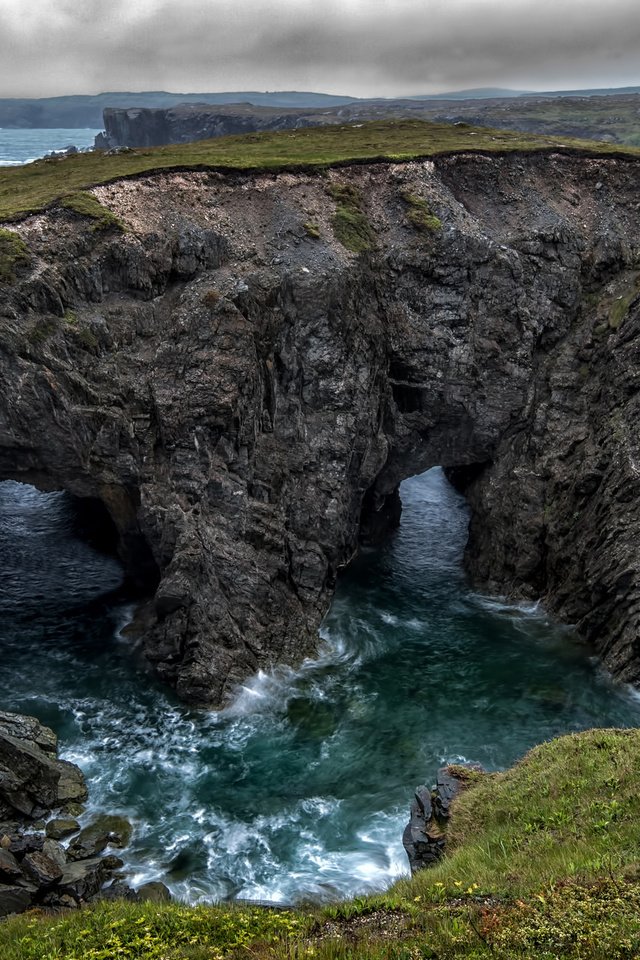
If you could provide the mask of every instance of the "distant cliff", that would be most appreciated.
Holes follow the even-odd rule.
[[[145,147],[207,139],[230,134],[242,134],[268,130],[284,130],[339,122],[341,116],[335,110],[303,109],[286,109],[254,106],[248,103],[212,106],[200,103],[157,109],[131,108],[127,109],[111,108],[104,109],[104,122],[105,132],[96,138],[96,148],[104,149],[122,146],[131,147]]]
[[[91,192],[114,216],[97,219],[90,208],[51,207],[4,232],[13,265],[0,287],[0,475],[103,500],[117,531],[123,560],[134,577],[144,572],[155,599],[139,624],[147,657],[183,698],[196,702],[222,704],[238,682],[262,665],[298,660],[313,649],[338,576],[358,548],[359,538],[396,521],[399,482],[439,464],[467,494],[472,516],[466,564],[476,584],[514,598],[542,598],[549,610],[576,626],[620,678],[640,682],[640,294],[639,161],[555,154],[463,154],[401,164],[375,163],[312,173],[224,174],[213,171],[165,171],[97,187]]]
[[[114,92],[95,95],[75,95],[37,99],[23,98],[0,98],[0,128],[101,128],[103,123],[103,112],[106,107],[123,108],[167,108],[180,104],[197,103],[224,104],[241,102],[280,108],[324,108],[353,102],[355,98],[310,92],[282,91],[269,93],[252,91],[212,93],[178,94],[161,91],[141,92]]]

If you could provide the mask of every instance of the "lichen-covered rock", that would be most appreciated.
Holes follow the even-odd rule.
[[[156,598],[137,622],[148,660],[187,701],[218,705],[258,666],[299,660],[313,649],[338,575],[357,550],[359,533],[377,540],[398,519],[397,485],[408,476],[440,464],[467,494],[473,512],[466,565],[477,582],[511,597],[539,597],[595,644],[606,665],[624,680],[640,681],[640,482],[637,425],[640,414],[640,299],[637,294],[640,229],[637,206],[640,166],[634,159],[550,155],[461,155],[405,164],[370,164],[321,174],[264,175],[164,172],[95,188],[94,195],[128,226],[123,236],[98,232],[63,210],[50,209],[14,227],[29,248],[32,266],[18,282],[0,290],[0,475],[101,499],[112,517],[129,577]],[[337,240],[331,227],[337,204],[327,187],[350,186],[375,237],[375,249],[356,257]],[[426,201],[442,226],[419,232],[407,216],[406,192]],[[303,225],[312,220],[320,237],[310,237]]]

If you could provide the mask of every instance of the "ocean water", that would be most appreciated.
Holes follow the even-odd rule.
[[[294,670],[284,668],[250,677],[224,712],[190,710],[152,679],[123,630],[133,611],[114,594],[123,577],[118,563],[78,537],[72,500],[64,493],[43,493],[13,482],[0,483],[0,661],[2,665],[1,708],[34,714],[59,732],[63,756],[80,764],[89,783],[90,802],[85,821],[98,811],[124,813],[134,825],[133,842],[124,854],[132,883],[158,878],[187,901],[242,898],[281,902],[333,898],[381,888],[408,869],[400,840],[415,785],[432,782],[441,763],[467,758],[494,770],[511,764],[531,746],[556,735],[597,725],[639,725],[640,699],[630,688],[614,683],[568,628],[556,625],[538,607],[518,607],[472,592],[460,567],[468,521],[466,504],[437,468],[402,484],[403,516],[399,530],[382,549],[364,552],[344,575],[322,628],[318,656]]]
[[[79,148],[92,147],[96,136],[99,130],[90,128],[48,129],[14,129],[0,128],[0,166],[15,166],[25,164],[41,157],[50,152],[63,150],[73,144]]]

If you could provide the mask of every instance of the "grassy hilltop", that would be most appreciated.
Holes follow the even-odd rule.
[[[14,220],[46,207],[62,197],[105,182],[166,169],[242,171],[272,171],[316,168],[370,161],[401,161],[460,152],[564,151],[595,155],[620,155],[640,158],[640,148],[614,146],[593,141],[546,137],[514,131],[409,120],[385,120],[354,126],[335,126],[231,136],[154,148],[141,148],[111,155],[98,152],[41,160],[25,166],[0,170],[0,221]]]
[[[636,960],[640,955],[640,730],[594,730],[561,738],[535,748],[521,763],[501,774],[474,776],[454,807],[446,858],[436,867],[396,883],[385,893],[330,906],[281,911],[242,906],[201,906],[107,903],[63,916],[47,917],[35,912],[0,923],[0,956],[5,960],[239,960],[447,960],[451,958],[529,958],[539,960]]]

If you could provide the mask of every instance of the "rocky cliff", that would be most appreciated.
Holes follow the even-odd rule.
[[[103,117],[105,131],[96,137],[96,147],[100,149],[119,147],[147,147],[173,143],[181,143],[227,135],[252,133],[264,130],[285,130],[340,122],[340,114],[338,110],[311,108],[306,109],[261,107],[246,103],[212,105],[202,104],[181,104],[166,108],[104,108]]]
[[[639,680],[640,528],[639,355],[640,166],[634,160],[540,155],[448,156],[427,162],[365,165],[315,174],[228,175],[170,171],[95,188],[92,193],[126,226],[126,232],[57,207],[15,226],[28,251],[0,293],[0,475],[100,499],[111,515],[129,572],[155,596],[142,625],[146,654],[160,675],[189,701],[219,705],[250,671],[277,661],[296,661],[312,650],[337,577],[356,551],[360,532],[379,536],[395,517],[400,480],[440,463],[466,492],[473,512],[466,564],[482,587],[515,597],[537,597],[594,643],[608,667],[625,680]]]

